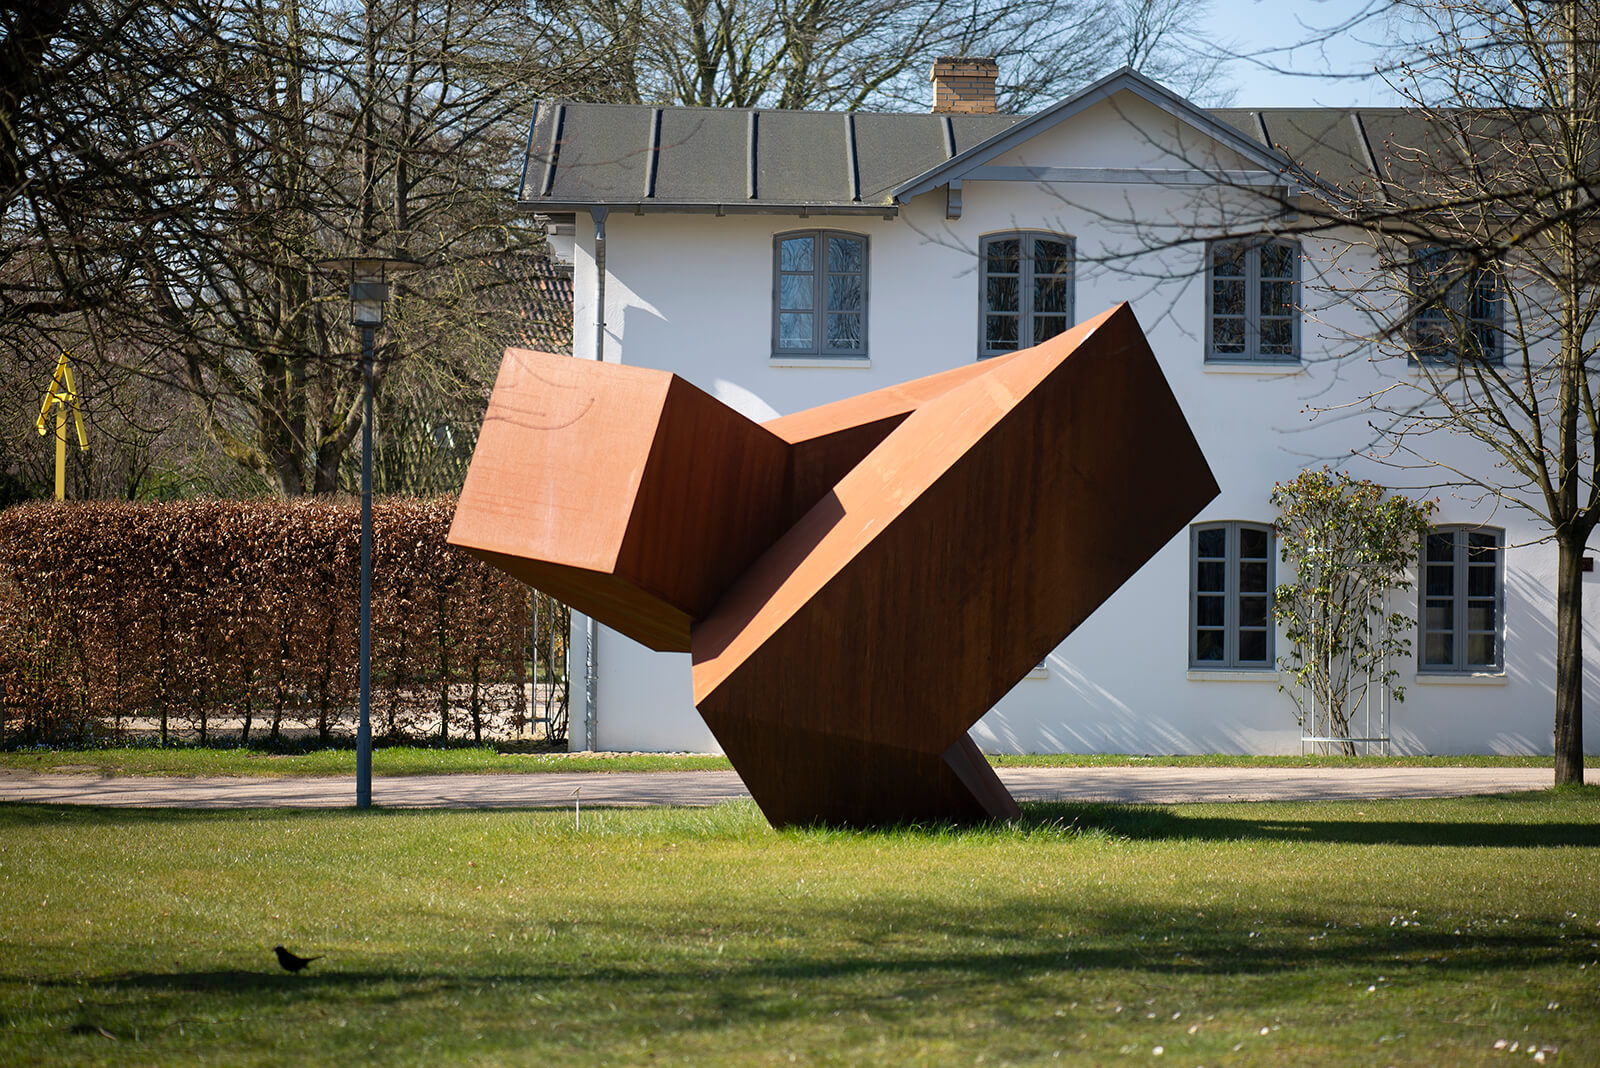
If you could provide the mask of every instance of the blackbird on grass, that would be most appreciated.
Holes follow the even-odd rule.
[[[288,950],[281,944],[273,948],[279,963],[284,970],[291,972],[298,972],[305,968],[314,960],[321,959],[321,955],[310,957],[301,957]]]

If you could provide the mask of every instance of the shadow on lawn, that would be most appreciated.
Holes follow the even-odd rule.
[[[1495,799],[1504,818],[1491,821],[1451,820],[1398,820],[1367,817],[1358,805],[1349,804],[1347,819],[1302,819],[1289,814],[1280,819],[1261,817],[1257,805],[1250,816],[1188,815],[1182,807],[1070,803],[1033,803],[1024,805],[1018,829],[1041,832],[1066,829],[1096,831],[1136,840],[1213,841],[1259,840],[1348,844],[1510,848],[1527,848],[1561,846],[1600,847],[1600,823],[1517,820],[1516,803],[1528,795],[1509,795]],[[1389,802],[1373,802],[1368,809],[1380,813],[1390,809]]]
[[[558,957],[480,971],[464,961],[459,967],[340,970],[336,965],[313,977],[226,969],[125,972],[100,976],[31,980],[16,976],[0,977],[0,985],[67,989],[78,996],[91,1023],[105,1026],[131,1004],[188,1004],[191,998],[234,997],[289,1005],[355,998],[367,1004],[391,1004],[471,993],[521,1001],[545,988],[587,988],[611,998],[628,991],[642,997],[665,999],[713,997],[736,1011],[740,1001],[749,1012],[775,989],[787,996],[796,984],[822,984],[807,996],[856,1006],[868,994],[856,981],[877,985],[882,997],[899,1001],[971,987],[971,983],[1014,983],[1062,973],[1122,973],[1171,980],[1346,973],[1456,975],[1461,982],[1490,981],[1496,973],[1571,967],[1594,959],[1588,941],[1550,922],[1526,922],[1517,930],[1343,926],[1330,931],[1311,916],[1215,911],[1178,915],[1135,907],[1092,910],[1073,915],[1079,927],[1066,941],[1040,940],[1040,921],[1059,916],[1059,906],[997,902],[981,915],[907,916],[903,906],[886,904],[884,916],[860,916],[857,936],[819,952],[796,954],[793,947],[690,959],[675,951],[622,960]],[[939,952],[901,951],[908,922],[946,932],[969,947]],[[1008,997],[1029,999],[1028,988],[1008,988]]]

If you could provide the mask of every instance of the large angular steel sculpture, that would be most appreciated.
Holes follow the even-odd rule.
[[[1015,816],[1015,804],[966,731],[1218,493],[1217,485],[1129,307],[1121,305],[1033,348],[757,425],[671,373],[511,349],[505,356],[449,536],[452,543],[655,649],[691,652],[695,703],[769,821],[776,825],[818,822],[847,825]]]

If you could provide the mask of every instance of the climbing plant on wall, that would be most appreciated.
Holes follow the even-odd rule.
[[[1305,471],[1289,482],[1275,484],[1270,502],[1280,511],[1276,529],[1281,557],[1293,579],[1275,590],[1274,617],[1284,630],[1291,649],[1279,661],[1302,728],[1315,736],[1337,739],[1344,753],[1355,754],[1350,729],[1353,717],[1372,700],[1404,700],[1393,658],[1409,653],[1411,618],[1391,610],[1390,594],[1411,589],[1420,540],[1426,532],[1436,505],[1389,493],[1379,484],[1325,468]]]

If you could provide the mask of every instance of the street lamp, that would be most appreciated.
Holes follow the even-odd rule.
[[[380,257],[326,259],[317,265],[345,274],[349,279],[350,323],[361,328],[363,397],[362,441],[360,578],[359,667],[359,716],[357,737],[356,808],[371,807],[371,719],[370,715],[372,529],[371,502],[371,467],[373,407],[372,371],[375,330],[383,324],[384,306],[390,294],[388,277],[417,269],[423,265],[410,260]]]

